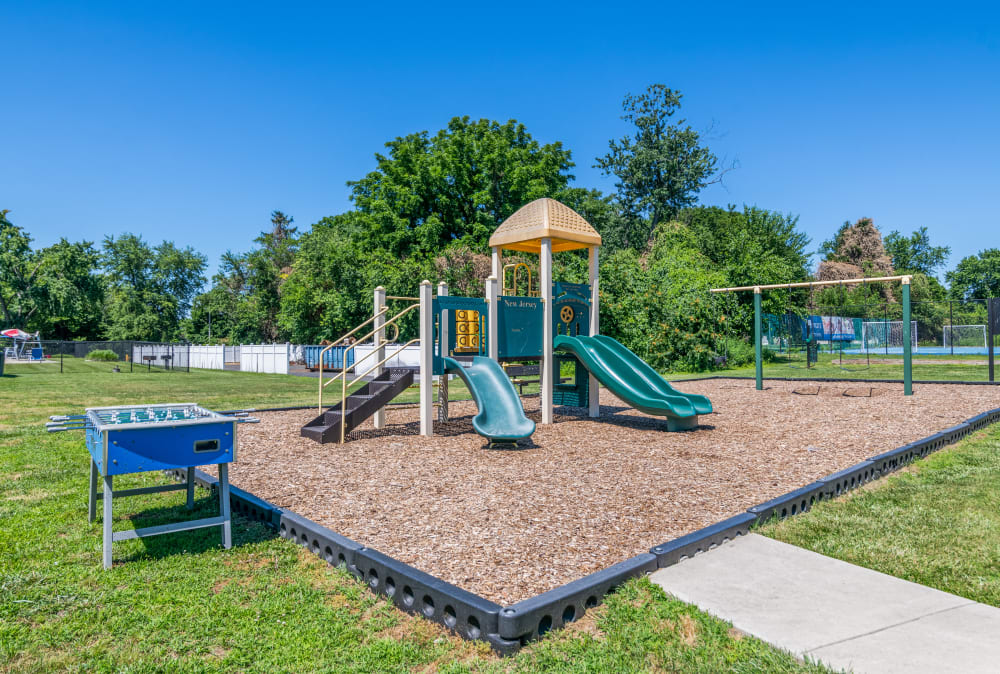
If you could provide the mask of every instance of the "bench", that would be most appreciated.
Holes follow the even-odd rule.
[[[507,374],[513,384],[519,388],[519,395],[523,395],[523,389],[524,385],[529,384],[540,383],[540,365],[503,365],[504,372]],[[563,383],[570,380],[567,378],[560,378],[558,383]],[[536,377],[533,379],[523,379],[523,377]]]

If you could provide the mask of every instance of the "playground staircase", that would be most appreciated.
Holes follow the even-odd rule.
[[[301,428],[301,436],[310,438],[320,443],[341,442],[341,425],[344,424],[344,436],[409,387],[414,382],[414,369],[393,367],[385,370],[358,390],[347,397],[344,406],[339,402],[328,409]]]

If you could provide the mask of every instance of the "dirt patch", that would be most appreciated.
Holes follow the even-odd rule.
[[[903,397],[901,384],[877,384],[877,395],[843,395],[847,391],[871,388],[857,384],[820,384],[816,395],[795,394],[808,383],[768,381],[766,391],[755,391],[751,380],[712,380],[677,384],[684,391],[709,395],[716,411],[691,432],[668,433],[664,421],[634,411],[606,391],[601,392],[601,417],[590,420],[579,409],[557,408],[554,425],[539,425],[531,444],[514,451],[488,450],[472,429],[473,402],[451,403],[452,421],[435,425],[435,437],[419,437],[416,409],[390,410],[384,434],[367,426],[345,445],[321,444],[299,436],[299,428],[315,414],[312,410],[260,413],[261,424],[241,426],[237,462],[231,467],[231,480],[239,487],[454,584],[503,604],[524,599],[648,550],[653,546],[719,521],[866,458],[929,435],[1000,404],[1000,389],[986,386],[914,385],[915,396]],[[539,423],[538,398],[524,398],[528,414]]]

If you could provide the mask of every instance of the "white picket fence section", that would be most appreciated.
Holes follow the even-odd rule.
[[[291,352],[290,344],[240,345],[240,371],[247,372],[289,374],[289,364]]]
[[[194,368],[211,369],[215,369],[220,370],[224,369],[224,360],[225,346],[191,346],[189,355],[190,367]]]

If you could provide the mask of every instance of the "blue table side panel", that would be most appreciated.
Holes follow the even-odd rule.
[[[120,430],[110,429],[106,431],[108,435],[108,455],[109,465],[106,470],[100,464],[101,457],[96,457],[102,474],[115,475],[150,471],[165,470],[210,464],[231,463],[234,459],[233,443],[236,421],[222,421],[217,423],[173,427],[166,425],[151,425],[147,428]],[[219,450],[194,452],[194,443],[203,440],[219,440]],[[101,442],[87,444],[100,452]]]
[[[91,455],[93,460],[97,465],[100,474],[104,474],[102,446],[102,441],[100,433],[95,429],[88,427],[85,432],[86,434],[86,445]]]

